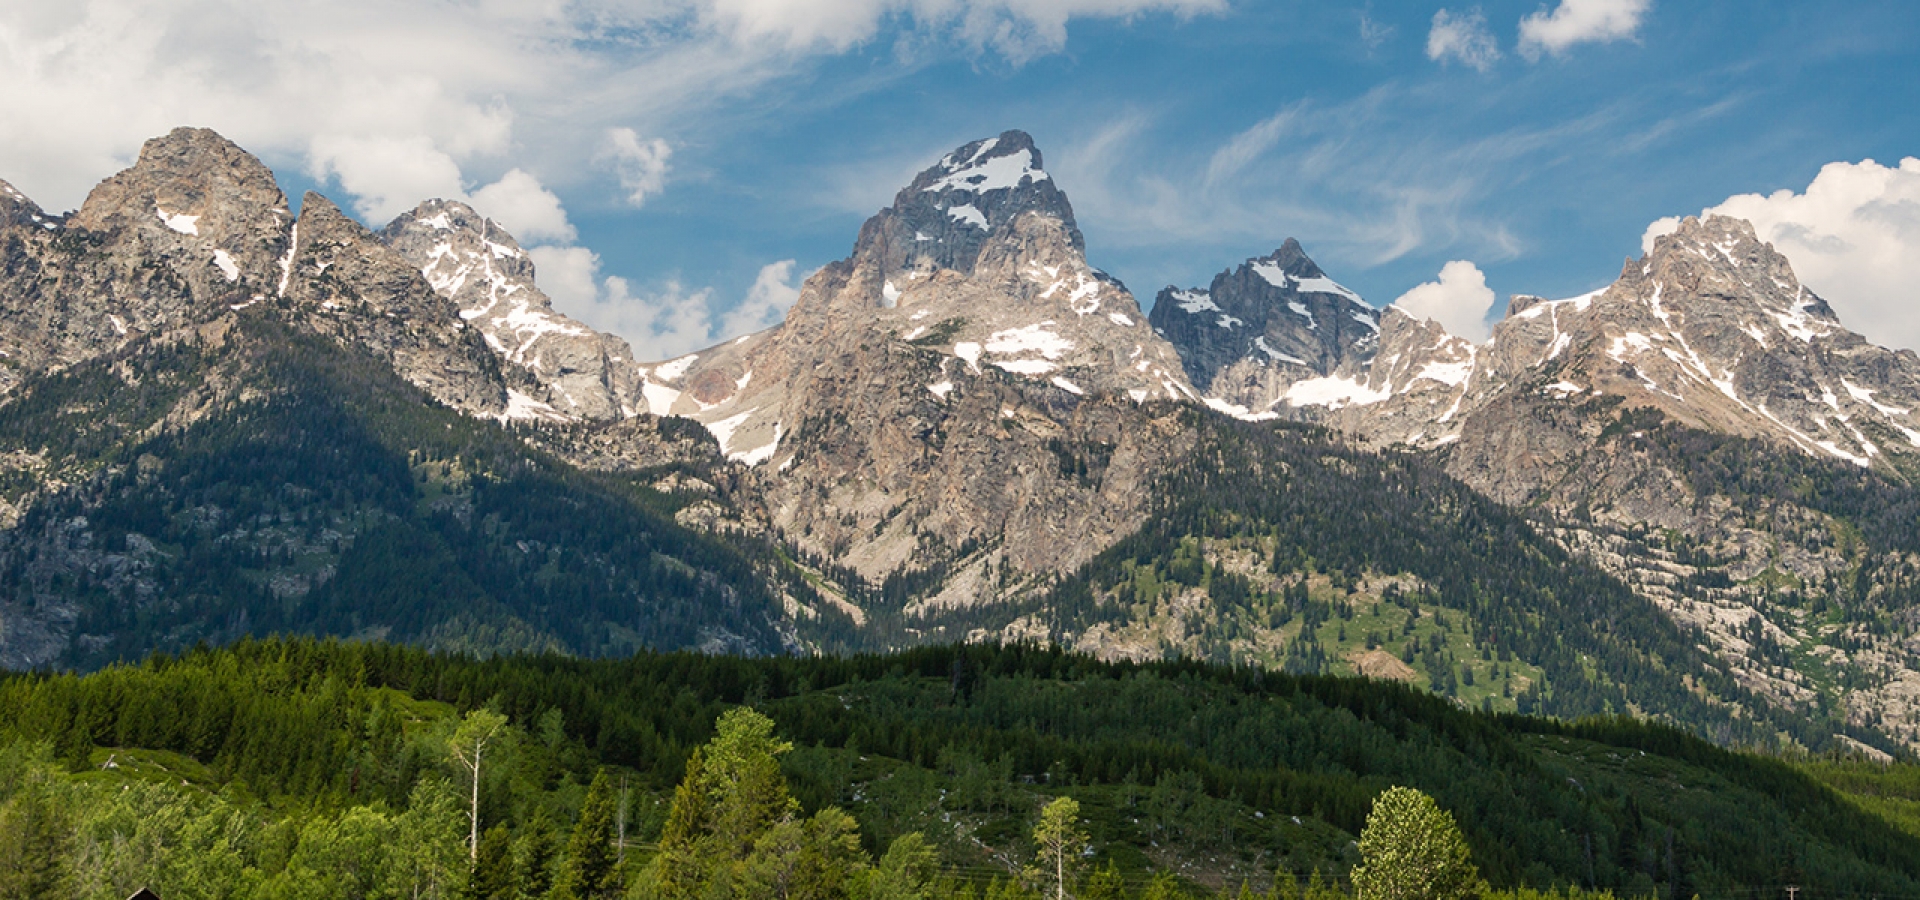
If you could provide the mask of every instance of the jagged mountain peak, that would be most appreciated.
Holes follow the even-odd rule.
[[[599,332],[553,309],[550,299],[536,285],[534,260],[504,228],[463,202],[434,198],[397,217],[379,233],[379,239],[418,269],[436,293],[458,305],[460,318],[474,326],[498,355],[529,370],[545,390],[541,397],[516,397],[506,414],[515,418],[557,418],[616,419],[649,409],[640,392],[640,377],[630,346],[620,338]]]
[[[259,229],[283,230],[293,218],[272,171],[251,154],[214,131],[203,128],[182,127],[144,143],[136,164],[98,184],[69,222],[74,226],[99,231],[136,224],[148,232],[163,231],[223,244],[237,232]]]
[[[1151,316],[1153,326],[1179,349],[1187,375],[1195,385],[1221,402],[1221,408],[1266,416],[1300,379],[1320,377],[1362,364],[1377,350],[1381,316],[1356,293],[1333,280],[1310,258],[1297,239],[1289,237],[1270,255],[1252,257],[1216,275],[1207,289],[1165,287],[1157,297]]]
[[[1043,167],[1041,153],[1027,133],[1015,130],[964,144],[924,170],[895,196],[893,204],[865,223],[856,246],[853,258],[876,257],[885,271],[949,269],[971,274],[984,248],[995,235],[1004,236],[1014,222],[1029,211],[1060,222],[1062,240],[1076,253],[1084,253],[1084,240],[1077,227],[1070,202]]]

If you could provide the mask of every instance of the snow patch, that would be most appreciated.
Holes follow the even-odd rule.
[[[944,380],[927,386],[927,390],[944,401],[949,393],[955,386],[951,380]]]
[[[750,450],[729,454],[729,458],[750,467],[759,465],[771,459],[778,449],[782,436],[782,423],[775,422],[773,439],[761,447]]]
[[[1008,360],[1004,361],[996,360],[992,364],[1007,371],[1027,376],[1036,376],[1043,375],[1056,371],[1060,368],[1057,364],[1043,360]]]
[[[671,414],[671,409],[681,395],[681,391],[648,379],[642,384],[642,396],[647,405],[647,411],[653,415],[664,416]]]
[[[1076,395],[1084,395],[1084,390],[1066,379],[1062,377],[1055,376],[1051,379],[1051,383],[1060,388]]]
[[[1389,399],[1390,394],[1385,391],[1377,391],[1357,381],[1332,376],[1299,381],[1290,386],[1283,398],[1292,406],[1324,406],[1335,409],[1350,405],[1369,405]]]
[[[999,355],[1011,355],[1032,352],[1036,352],[1048,359],[1059,359],[1068,351],[1074,349],[1074,344],[1051,330],[1055,323],[1049,320],[1020,328],[1003,330],[990,335],[983,348],[988,353]]]
[[[170,229],[178,233],[198,236],[197,224],[198,215],[170,214],[162,208],[156,208],[158,219]]]
[[[229,283],[236,282],[240,275],[240,271],[229,253],[223,249],[216,249],[213,254],[212,263],[221,270]]]
[[[669,361],[661,364],[654,369],[653,374],[663,381],[673,381],[682,378],[693,363],[699,358],[697,353]]]
[[[1017,187],[1029,181],[1036,182],[1048,180],[1051,176],[1036,165],[1032,150],[990,158],[985,158],[998,143],[998,138],[987,140],[967,161],[957,163],[950,157],[943,159],[943,165],[951,172],[923,190],[929,192],[953,189],[971,191],[978,193]]]
[[[1873,400],[1873,396],[1877,391],[1862,388],[1843,378],[1842,386],[1854,400],[1867,404],[1884,415],[1908,415],[1910,410],[1897,408],[1885,405]]]
[[[982,349],[982,345],[976,342],[959,342],[954,345],[954,355],[966,362],[972,371],[979,372],[978,363]]]
[[[1229,329],[1243,325],[1244,321],[1236,317],[1222,313],[1217,319],[1216,323],[1218,327]]]
[[[508,407],[499,417],[501,422],[516,420],[550,420],[567,421],[573,418],[559,412],[547,404],[515,390],[508,389]]]
[[[1211,298],[1209,293],[1205,291],[1194,291],[1180,290],[1171,294],[1170,299],[1174,300],[1177,306],[1184,311],[1191,314],[1195,314],[1206,311],[1219,311],[1220,309]]]
[[[1256,349],[1275,360],[1297,365],[1307,365],[1306,361],[1275,349],[1268,345],[1263,335],[1256,337],[1254,343]]]
[[[1289,309],[1296,314],[1306,318],[1310,329],[1317,330],[1317,321],[1308,307],[1297,301],[1289,301],[1288,304]]]
[[[1121,313],[1109,313],[1107,317],[1116,324],[1125,327],[1133,327],[1135,323],[1131,318]]]
[[[988,222],[986,216],[978,209],[970,204],[948,208],[946,211],[949,216],[958,222],[977,228],[985,230]]]
[[[901,292],[890,279],[884,282],[882,293],[886,306],[890,308],[896,306],[901,295]]]
[[[1438,362],[1429,362],[1414,376],[1414,380],[1426,379],[1446,384],[1453,387],[1458,387],[1465,383],[1471,375],[1474,367],[1474,361],[1470,359],[1466,361],[1446,363]]]

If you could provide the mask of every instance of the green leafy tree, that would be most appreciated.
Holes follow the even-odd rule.
[[[864,884],[863,900],[925,900],[938,867],[938,856],[930,842],[919,832],[910,832],[894,840],[876,866],[868,872]]]
[[[1109,860],[1107,865],[1096,870],[1089,876],[1079,895],[1080,900],[1126,900],[1126,892],[1123,879],[1115,864]]]
[[[392,838],[387,849],[388,881],[409,898],[438,900],[457,896],[472,866],[469,861],[460,859],[465,843],[460,833],[461,803],[455,788],[439,776],[422,779],[411,793],[406,811],[392,819]]]
[[[537,811],[524,828],[514,854],[514,879],[518,899],[523,900],[539,900],[547,895],[552,885],[552,867],[558,844],[556,829],[543,808]]]
[[[1484,885],[1471,858],[1470,850],[1451,814],[1439,808],[1431,796],[1410,787],[1391,787],[1376,799],[1358,843],[1363,862],[1351,872],[1357,900],[1466,900],[1484,893]]]
[[[563,868],[552,892],[555,900],[601,900],[618,896],[621,886],[614,845],[614,804],[610,782],[604,772],[597,775],[590,785],[577,823],[569,839]]]
[[[1033,837],[1037,850],[1036,868],[1040,881],[1050,889],[1046,892],[1055,900],[1063,900],[1090,839],[1080,822],[1080,804],[1070,797],[1059,797],[1043,808],[1033,832]]]

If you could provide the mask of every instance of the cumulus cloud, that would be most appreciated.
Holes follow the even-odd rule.
[[[1920,350],[1920,247],[1920,159],[1909,157],[1893,168],[1868,160],[1858,163],[1836,162],[1825,165],[1803,193],[1784,189],[1770,195],[1740,194],[1702,212],[1746,219],[1754,224],[1757,233],[1787,257],[1801,281],[1829,302],[1844,324],[1882,345]],[[1676,229],[1678,218],[1656,220],[1643,237],[1643,248],[1650,250],[1655,239]]]
[[[610,128],[607,137],[607,148],[601,156],[610,163],[627,195],[628,202],[635,207],[641,207],[648,197],[664,189],[672,147],[663,139],[642,140],[632,128]]]
[[[1651,0],[1563,0],[1550,12],[1544,8],[1523,18],[1519,27],[1519,52],[1530,60],[1538,59],[1543,52],[1559,55],[1575,44],[1586,42],[1608,42],[1632,37],[1639,27],[1645,13],[1651,5]]]
[[[538,283],[553,301],[556,309],[593,327],[625,338],[632,345],[637,360],[663,360],[711,346],[730,338],[779,324],[799,293],[794,260],[783,260],[763,265],[747,295],[726,312],[716,315],[717,298],[712,288],[691,289],[673,278],[649,289],[637,289],[627,278],[601,275],[599,256],[586,248],[542,246],[528,249],[535,263]]]
[[[466,201],[478,211],[492,219],[523,243],[552,242],[562,244],[571,243],[577,236],[576,230],[569,220],[559,197],[543,186],[537,178],[519,169],[512,169],[496,182],[472,193]]]
[[[1445,9],[1438,10],[1433,18],[1426,49],[1429,58],[1437,62],[1456,61],[1482,72],[1487,71],[1501,56],[1497,43],[1487,27],[1484,16],[1478,8],[1458,15]]]
[[[787,312],[798,298],[801,289],[794,279],[796,260],[789,259],[767,264],[761,268],[744,301],[725,315],[715,336],[719,339],[758,331],[782,323]]]
[[[1436,320],[1451,333],[1476,342],[1483,341],[1490,335],[1486,319],[1495,302],[1495,293],[1487,286],[1484,273],[1471,261],[1448,261],[1439,272],[1439,281],[1422,283],[1395,300],[1393,305],[1416,318]]]
[[[334,180],[353,196],[352,207],[362,217],[378,225],[414,207],[421,200],[431,198],[465,198],[459,165],[447,154],[435,148],[431,140],[423,136],[400,138],[375,137],[363,138],[322,135],[311,142],[308,173],[319,181]]]

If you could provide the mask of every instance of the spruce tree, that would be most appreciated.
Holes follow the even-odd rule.
[[[603,771],[591,783],[577,823],[568,842],[566,858],[552,895],[558,900],[609,900],[620,895],[621,885],[613,846],[614,830],[614,803],[610,781]]]

